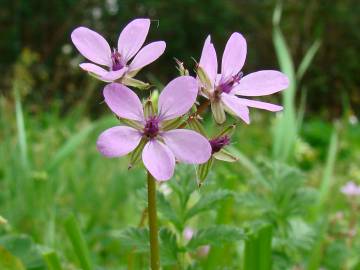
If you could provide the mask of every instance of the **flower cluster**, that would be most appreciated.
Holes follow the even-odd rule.
[[[269,95],[287,88],[289,83],[287,77],[279,71],[267,70],[255,72],[244,76],[241,70],[245,62],[247,47],[244,37],[239,33],[233,33],[227,43],[222,57],[221,70],[219,75],[216,52],[210,36],[206,39],[199,62],[196,68],[196,76],[192,78],[181,62],[178,62],[181,76],[170,81],[164,88],[156,100],[151,96],[143,103],[130,87],[143,89],[150,85],[133,77],[144,67],[155,61],[164,53],[166,45],[164,41],[153,42],[143,47],[150,27],[150,19],[135,19],[124,28],[118,39],[117,48],[111,49],[106,40],[99,34],[85,27],[78,27],[71,34],[72,41],[80,53],[91,62],[81,63],[80,67],[97,78],[108,83],[104,88],[103,93],[107,105],[123,124],[106,130],[98,137],[97,146],[100,153],[107,157],[118,157],[130,154],[130,167],[141,159],[143,164],[156,180],[163,181],[170,179],[173,175],[176,162],[198,164],[198,179],[205,180],[214,158],[229,162],[237,160],[231,153],[224,149],[230,142],[235,125],[224,128],[214,137],[209,138],[202,127],[200,114],[209,103],[215,120],[219,124],[226,122],[225,111],[249,124],[249,107],[259,108],[271,111],[281,111],[281,106],[240,97]],[[197,99],[205,99],[205,102],[197,107]]]

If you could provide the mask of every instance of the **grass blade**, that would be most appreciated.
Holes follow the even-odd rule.
[[[21,99],[18,87],[16,80],[15,79],[14,86],[15,108],[16,121],[17,127],[18,138],[20,154],[21,161],[23,168],[26,172],[29,167],[28,152],[28,150],[26,136],[25,122],[24,117],[22,106]]]
[[[318,207],[317,211],[321,211],[328,197],[332,184],[334,167],[335,165],[336,157],[338,146],[338,137],[337,132],[335,126],[332,134],[328,150],[327,158],[325,166],[321,183],[319,196]]]
[[[61,264],[59,259],[57,255],[54,251],[52,251],[44,254],[43,256],[47,265],[48,270],[62,270]]]
[[[311,46],[307,51],[300,64],[298,68],[296,76],[298,81],[300,81],[303,77],[309,67],[315,56],[321,45],[321,41],[318,39],[319,40],[315,40],[313,44]]]
[[[271,257],[272,251],[272,225],[266,225],[258,230],[257,232],[250,234],[245,242],[244,257],[244,263],[243,270],[270,270],[272,265],[272,261]]]
[[[69,237],[73,247],[75,253],[79,260],[81,266],[83,270],[91,270],[93,269],[90,257],[88,248],[82,233],[78,224],[74,216],[71,215],[65,222],[65,229],[68,236]]]

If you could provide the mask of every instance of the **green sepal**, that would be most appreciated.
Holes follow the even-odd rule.
[[[196,117],[193,116],[188,119],[188,123],[189,127],[195,131],[196,131],[206,137],[206,133],[204,128],[200,122]]]
[[[165,121],[162,124],[162,130],[166,131],[178,128],[180,125],[184,123],[186,117],[182,116],[177,118]]]
[[[213,158],[212,155],[208,161],[204,163],[199,165],[197,169],[198,185],[200,188],[204,182],[205,181],[208,174],[209,173],[213,163]]]
[[[144,107],[144,113],[145,119],[147,119],[155,115],[155,109],[153,103],[151,99],[147,99],[145,102]]]
[[[136,79],[129,77],[125,77],[121,79],[121,83],[127,86],[129,86],[137,88],[141,90],[146,90],[150,88],[152,86],[148,83],[146,83]]]
[[[140,122],[133,120],[123,118],[119,118],[120,121],[125,124],[138,130],[142,130],[143,129],[143,125]]]
[[[223,105],[222,104],[220,101],[214,101],[212,102],[211,103],[211,107],[214,119],[218,124],[222,124],[226,121],[226,117]]]
[[[236,128],[236,125],[234,124],[231,125],[226,127],[216,136],[214,137],[221,137],[226,136],[231,137],[233,135]]]
[[[141,156],[141,154],[146,143],[147,143],[147,139],[146,138],[142,138],[139,144],[130,155],[130,159],[128,167],[128,169],[130,169],[140,160]]]
[[[196,69],[196,72],[200,80],[205,87],[207,89],[211,89],[213,87],[209,77],[208,76],[206,72],[202,67],[198,65]]]
[[[226,149],[221,149],[220,151],[213,154],[213,156],[215,159],[227,162],[234,162],[238,160],[238,158],[231,153],[225,150]]]

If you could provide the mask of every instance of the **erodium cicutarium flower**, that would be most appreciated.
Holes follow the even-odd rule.
[[[150,19],[135,19],[126,26],[120,34],[118,41],[117,48],[111,49],[106,40],[98,33],[85,27],[79,27],[74,30],[71,35],[72,42],[82,55],[93,63],[81,63],[80,67],[92,74],[101,80],[108,82],[112,82],[126,77],[130,78],[136,75],[139,70],[159,58],[164,52],[166,45],[164,41],[153,42],[140,49],[144,43],[148,33],[150,25]],[[101,67],[105,65],[106,69]]]
[[[109,107],[118,117],[130,120],[135,123],[134,127],[122,126],[113,127],[103,132],[99,137],[97,143],[97,148],[104,156],[111,157],[117,157],[125,155],[131,152],[139,145],[142,140],[146,141],[142,153],[142,161],[149,172],[159,181],[164,181],[170,179],[174,173],[175,161],[191,164],[198,164],[205,163],[211,156],[211,147],[207,139],[195,131],[183,129],[164,130],[164,122],[181,116],[188,112],[194,103],[198,93],[198,85],[196,79],[190,76],[182,76],[173,80],[164,88],[159,97],[158,102],[158,111],[150,115],[145,115],[142,103],[134,92],[125,86],[117,83],[112,83],[106,86],[103,93],[105,98],[105,102]]]
[[[240,33],[236,32],[232,34],[227,43],[222,57],[221,70],[221,74],[218,74],[218,65],[216,52],[210,36],[207,37],[203,48],[198,70],[198,78],[200,81],[202,95],[209,99],[211,103],[211,107],[215,121],[221,124],[226,121],[225,112],[226,111],[242,119],[245,123],[249,124],[250,122],[248,107],[252,107],[272,111],[279,111],[283,108],[277,105],[238,97],[239,96],[260,96],[269,95],[278,92],[287,88],[289,84],[287,77],[282,72],[271,70],[264,70],[256,72],[243,76],[241,70],[245,62],[247,50],[247,46],[246,41]]]

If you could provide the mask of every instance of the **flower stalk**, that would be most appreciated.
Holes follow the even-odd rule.
[[[159,249],[158,238],[157,212],[156,201],[156,183],[154,177],[149,173],[151,172],[147,172],[148,174],[147,178],[148,186],[148,219],[149,223],[150,241],[150,262],[151,268],[152,270],[156,270],[160,269]]]

